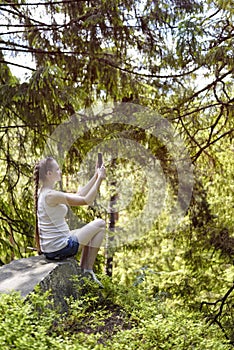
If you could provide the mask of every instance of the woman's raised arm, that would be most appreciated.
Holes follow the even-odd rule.
[[[103,167],[97,170],[96,180],[89,186],[90,188],[88,192],[84,195],[80,195],[80,193],[69,193],[52,190],[46,195],[46,200],[47,204],[51,206],[55,206],[58,204],[65,204],[71,206],[75,206],[88,205],[92,204],[97,194],[102,181],[105,177],[105,168]]]
[[[94,176],[93,174],[93,176],[85,186],[78,189],[77,194],[81,196],[85,196],[90,190],[94,185],[97,179],[98,174],[96,169]]]

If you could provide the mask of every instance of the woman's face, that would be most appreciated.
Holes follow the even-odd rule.
[[[47,175],[52,183],[53,182],[61,181],[61,175],[62,173],[57,162],[54,159],[51,163],[51,171],[50,169],[47,173]]]

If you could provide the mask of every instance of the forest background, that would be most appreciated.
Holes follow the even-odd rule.
[[[185,0],[139,1],[128,0],[58,1],[1,1],[0,70],[0,184],[0,261],[2,265],[12,260],[36,254],[27,247],[34,247],[34,233],[35,229],[33,167],[41,157],[50,153],[56,157],[62,166],[63,176],[60,189],[73,192],[79,184],[88,180],[94,169],[97,152],[102,151],[107,169],[107,178],[102,186],[96,203],[91,207],[70,210],[69,223],[76,228],[78,219],[85,223],[97,217],[105,218],[108,227],[106,243],[99,256],[98,273],[107,273],[113,282],[128,289],[137,288],[149,303],[156,300],[171,306],[174,311],[183,306],[187,310],[198,311],[216,333],[223,347],[226,340],[234,345],[233,320],[233,275],[234,237],[233,233],[234,105],[234,48],[233,1],[212,0],[200,1]],[[188,316],[180,309],[183,320]]]

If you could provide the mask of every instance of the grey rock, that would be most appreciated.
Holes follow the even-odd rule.
[[[49,261],[42,255],[22,259],[14,260],[10,263],[1,267],[0,268],[0,293],[9,293],[12,291],[19,291],[21,295],[24,299],[32,292],[33,292],[36,286],[40,286],[43,293],[44,291],[51,290],[54,302],[54,306],[61,310],[62,312],[67,310],[67,305],[66,298],[72,297],[76,298],[78,297],[77,286],[74,282],[74,276],[78,276],[81,275],[80,267],[74,258],[70,258],[60,261]]]

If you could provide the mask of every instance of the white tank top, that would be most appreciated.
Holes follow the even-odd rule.
[[[44,189],[40,191],[38,202],[38,224],[39,230],[41,251],[44,253],[49,253],[54,252],[66,247],[68,239],[71,234],[68,226],[65,220],[65,217],[67,213],[67,206],[64,204],[59,204],[55,206],[51,206],[47,204],[46,200],[46,196],[51,189]]]

